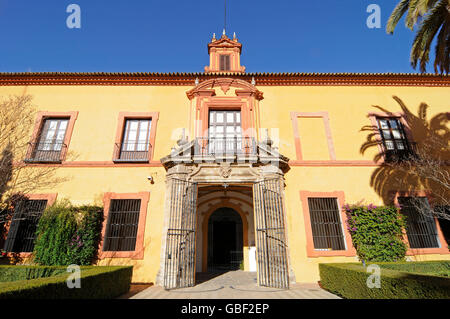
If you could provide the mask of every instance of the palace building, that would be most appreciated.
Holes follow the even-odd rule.
[[[295,282],[315,282],[319,280],[318,263],[358,261],[346,223],[345,204],[364,203],[378,205],[407,204],[412,197],[422,197],[426,203],[434,190],[399,183],[401,177],[384,168],[384,163],[414,152],[429,130],[449,132],[450,76],[426,74],[282,73],[247,73],[241,62],[242,45],[235,36],[230,38],[225,34],[208,42],[209,65],[197,73],[0,73],[0,96],[30,94],[39,109],[34,127],[30,127],[30,149],[23,161],[30,167],[57,166],[56,174],[68,180],[51,189],[42,189],[28,196],[35,213],[27,225],[32,230],[44,208],[59,199],[67,198],[75,205],[99,203],[104,207],[104,220],[98,265],[134,265],[133,282],[154,283],[169,288],[192,286],[198,273],[232,270],[256,271],[259,285],[284,288]],[[405,238],[409,246],[407,258],[411,260],[449,260],[448,233],[438,219],[424,217],[410,208],[408,231]],[[25,257],[33,250],[33,232],[17,231],[21,227],[18,223],[5,239],[5,247]],[[427,104],[428,127],[416,116],[417,108]]]

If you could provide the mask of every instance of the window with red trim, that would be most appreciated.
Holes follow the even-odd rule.
[[[392,117],[377,117],[376,119],[382,142],[384,148],[385,160],[390,161],[402,160],[407,158],[412,154],[412,150],[411,143],[407,139],[403,126],[401,122],[398,118]]]
[[[4,249],[9,252],[14,252],[18,253],[23,252],[32,252],[34,248],[34,242],[35,242],[37,226],[41,216],[47,205],[48,200],[32,200],[26,199],[19,202],[15,208],[13,214]]]
[[[134,251],[136,247],[136,242],[138,230],[141,205],[141,199],[111,199],[104,242],[103,251]]]
[[[312,198],[308,198],[308,204],[311,224],[314,249],[317,250],[346,250],[345,243],[342,227],[338,202],[337,198],[323,198],[316,197]]]
[[[434,219],[432,216],[431,208],[426,197],[398,197],[398,201],[401,207],[401,211],[406,217],[406,232],[410,248],[416,249],[419,248],[440,248],[439,239],[436,224]]]
[[[43,120],[42,126],[36,141],[30,142],[30,150],[25,161],[32,162],[60,162],[67,151],[67,146],[65,143],[65,138],[70,118],[47,118]]]

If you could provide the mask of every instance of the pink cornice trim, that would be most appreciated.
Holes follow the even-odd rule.
[[[64,161],[60,164],[43,164],[45,163],[39,164],[40,163],[35,164],[31,164],[20,162],[15,162],[14,165],[25,165],[28,167],[58,167],[71,168],[84,167],[88,168],[111,167],[161,167],[163,166],[160,161],[151,161],[148,163],[115,163],[112,161]]]
[[[289,165],[294,167],[297,166],[321,167],[334,167],[338,166],[347,167],[352,167],[356,166],[361,167],[375,167],[380,165],[374,161],[368,160],[290,160]]]

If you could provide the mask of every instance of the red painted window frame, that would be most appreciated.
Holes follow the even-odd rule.
[[[150,149],[148,157],[148,161],[151,162],[153,158],[155,146],[157,124],[159,117],[159,112],[120,112],[118,117],[118,121],[115,140],[112,160],[119,158],[120,148],[117,148],[116,145],[120,145],[122,143],[124,136],[124,132],[126,120],[139,119],[151,119],[151,126],[149,140],[150,145]]]
[[[25,197],[30,200],[47,200],[47,204],[46,208],[54,204],[56,201],[58,194],[59,193],[49,193],[47,194],[26,194]],[[26,258],[30,257],[34,253],[32,252],[22,252],[18,253],[12,252],[8,252],[6,256],[11,258],[13,257]],[[9,223],[5,225],[5,229],[6,237],[3,239],[6,241],[7,236],[11,222],[7,222]]]
[[[408,249],[406,253],[407,256],[423,255],[428,254],[450,254],[450,251],[447,247],[447,243],[444,236],[439,223],[436,217],[434,217],[435,224],[438,235],[438,240],[441,247],[439,248],[415,248],[413,249],[409,247],[409,243],[406,231],[404,232],[403,237],[404,242],[408,244]],[[394,205],[399,206],[398,197],[426,197],[431,208],[433,201],[433,196],[431,191],[425,190],[420,191],[391,191],[389,192],[392,199]]]
[[[67,125],[64,141],[65,146],[66,144],[67,152],[61,152],[61,159],[60,157],[61,162],[65,161],[69,147],[73,132],[75,123],[78,117],[78,111],[61,112],[41,111],[37,113],[37,117],[35,121],[34,127],[30,141],[30,143],[37,143],[41,132],[43,128],[44,123],[46,119],[59,118],[65,118],[69,119],[68,126]],[[41,164],[46,165],[45,162]],[[40,164],[38,163],[32,163],[35,164]]]
[[[99,259],[112,258],[129,258],[142,260],[144,256],[144,248],[145,250],[144,240],[146,220],[148,209],[148,205],[150,197],[150,192],[128,193],[120,193],[106,192],[103,199],[104,205],[104,219],[102,227],[102,236],[99,248],[100,252],[99,255]],[[138,230],[136,238],[136,245],[134,251],[103,251],[104,241],[110,207],[111,199],[141,199],[141,204],[139,217]]]
[[[356,251],[352,243],[351,236],[347,229],[347,216],[343,208],[345,201],[345,195],[343,191],[323,192],[313,192],[301,190],[300,192],[300,199],[302,203],[303,214],[305,226],[307,255],[309,257],[316,257],[339,256],[353,257],[356,256]],[[316,250],[314,246],[310,214],[308,202],[308,198],[321,198],[319,197],[337,198],[339,210],[340,209],[343,232],[346,249],[344,250],[333,250],[329,251],[321,250]]]

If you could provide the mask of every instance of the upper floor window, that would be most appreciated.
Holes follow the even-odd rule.
[[[385,160],[388,161],[399,160],[406,159],[411,153],[411,149],[405,134],[402,124],[398,118],[388,118],[378,117],[377,122],[381,137],[385,153]]]
[[[67,148],[65,141],[66,132],[68,127],[69,119],[67,118],[48,118],[43,121],[42,126],[36,141],[32,142],[30,150],[26,160],[28,161],[43,162],[60,162]]]
[[[233,154],[244,151],[245,148],[248,147],[246,142],[242,137],[241,114],[240,110],[209,110],[209,136],[208,143],[209,147],[208,151],[212,154],[222,153],[225,154]]]
[[[231,69],[230,66],[230,55],[226,54],[223,54],[219,56],[220,60],[220,70],[223,71],[229,71]]]
[[[337,198],[308,198],[308,204],[311,224],[314,249],[317,250],[346,250],[345,245],[339,208]]]
[[[11,252],[32,252],[34,248],[34,244],[36,235],[37,225],[42,214],[47,205],[47,200],[23,200],[17,204],[12,219],[5,245],[5,250]]]
[[[151,146],[150,143],[150,136],[152,120],[150,119],[126,119],[124,127],[122,142],[118,146],[120,150],[118,156],[117,160],[122,161],[149,161],[149,154]]]
[[[431,208],[426,197],[399,197],[398,201],[401,206],[401,211],[406,217],[406,231],[410,247],[411,248],[439,248],[438,234],[436,224],[434,219],[430,214]]]

